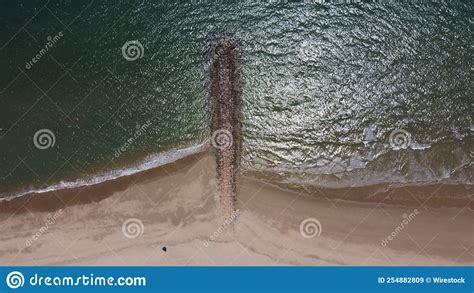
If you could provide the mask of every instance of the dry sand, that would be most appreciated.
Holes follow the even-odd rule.
[[[216,194],[215,163],[213,157],[206,152],[151,170],[91,187],[75,189],[27,197],[0,204],[0,220],[2,231],[0,238],[0,265],[7,265],[474,265],[474,234],[473,229],[474,211],[468,207],[454,208],[413,207],[373,203],[360,203],[312,197],[279,188],[263,181],[243,176],[239,178],[237,205],[240,216],[230,226],[224,223]],[[300,225],[306,218],[316,218],[321,224],[321,235],[306,239],[300,232]],[[143,222],[143,231],[135,238],[127,238],[122,231],[123,224],[132,217]],[[418,212],[401,230],[396,228],[417,208]],[[392,232],[396,233],[395,237],[384,246],[380,243]]]

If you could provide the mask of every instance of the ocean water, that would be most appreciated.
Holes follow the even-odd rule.
[[[326,3],[264,3],[208,1],[140,3],[130,1],[92,2],[1,1],[0,10],[0,198],[9,198],[33,191],[39,192],[99,182],[154,167],[205,148],[209,138],[209,49],[213,39],[222,34],[232,34],[238,39],[242,57],[243,89],[243,169],[283,175],[288,182],[334,188],[380,184],[409,185],[441,183],[460,184],[470,189],[474,183],[472,162],[474,147],[472,60],[474,35],[472,30],[473,6],[467,1],[352,2]]]

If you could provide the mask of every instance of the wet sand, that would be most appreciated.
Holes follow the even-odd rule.
[[[244,176],[239,177],[239,191],[236,204],[240,216],[231,224],[225,224],[217,193],[214,158],[208,151],[155,169],[90,187],[59,191],[0,203],[0,221],[2,229],[0,236],[0,264],[5,265],[397,265],[474,265],[474,211],[468,207],[406,206],[368,202],[360,203],[315,196],[281,188],[257,178]],[[300,231],[300,224],[309,217],[318,220],[321,228],[313,238],[306,238]],[[137,225],[139,231],[122,231],[123,225],[130,219],[138,219],[144,226]],[[409,221],[400,230],[400,223]],[[387,236],[394,233],[392,239],[387,241]],[[413,218],[414,208],[418,211]]]

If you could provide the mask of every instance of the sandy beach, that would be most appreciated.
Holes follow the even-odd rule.
[[[455,207],[406,206],[381,203],[364,203],[313,196],[284,189],[254,177],[240,176],[237,203],[238,213],[231,223],[225,222],[216,195],[215,162],[210,152],[206,151],[154,169],[93,186],[24,197],[15,200],[0,202],[0,221],[3,229],[0,238],[0,264],[6,265],[241,265],[474,265],[474,239],[473,228],[474,212],[469,206]],[[317,221],[316,231],[300,231],[301,224],[308,219]],[[134,223],[133,227],[126,227],[127,223]]]

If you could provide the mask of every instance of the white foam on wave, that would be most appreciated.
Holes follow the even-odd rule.
[[[409,145],[409,147],[410,149],[415,150],[423,150],[428,149],[432,147],[431,144],[425,143],[427,144],[418,143],[414,141]]]
[[[392,186],[404,186],[427,185],[436,183],[474,185],[469,167],[471,162],[467,154],[457,152],[455,157],[450,158],[449,165],[438,164],[432,153],[420,151],[430,149],[429,145],[416,144],[412,147],[418,151],[405,151],[404,155],[383,157],[382,154],[364,157],[356,153],[342,161],[338,158],[316,160],[312,167],[309,163],[301,164],[296,168],[289,164],[280,164],[273,166],[266,165],[264,160],[249,162],[243,161],[244,167],[248,170],[280,174],[285,183],[316,186],[323,188],[339,188],[371,186],[385,184]]]
[[[81,178],[70,181],[61,181],[47,187],[35,189],[34,188],[26,189],[20,192],[9,194],[5,193],[0,195],[0,201],[7,201],[29,194],[39,194],[59,190],[68,189],[93,185],[123,177],[128,176],[144,171],[168,164],[188,156],[194,154],[204,151],[208,146],[209,142],[207,140],[206,142],[186,148],[169,150],[161,153],[153,154],[147,156],[133,165],[99,174],[89,178]]]

